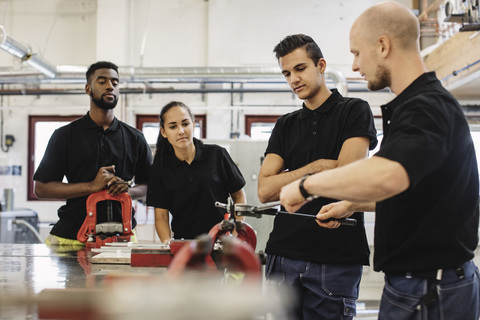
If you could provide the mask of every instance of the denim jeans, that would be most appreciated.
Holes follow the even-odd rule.
[[[384,320],[390,319],[395,320],[428,320],[432,319],[445,320],[478,320],[480,313],[480,291],[479,272],[473,261],[468,261],[462,265],[464,276],[455,271],[455,268],[444,270],[441,280],[427,279],[412,277],[385,275],[385,285],[380,305],[379,315],[379,319]],[[431,294],[432,299],[428,302],[423,302],[419,299],[427,293]]]
[[[266,274],[269,290],[276,286],[280,286],[290,293],[293,299],[291,308],[289,311],[289,319],[319,320],[323,319],[342,320],[352,319],[356,314],[356,301],[358,297],[359,286],[363,268],[361,265],[344,265],[322,264],[299,260],[294,260],[278,256],[270,255],[267,257]]]

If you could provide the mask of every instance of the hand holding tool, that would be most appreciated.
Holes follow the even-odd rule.
[[[228,203],[224,204],[217,201],[215,204],[216,207],[220,207],[226,209],[228,213],[234,214],[238,216],[249,216],[259,218],[263,215],[271,215],[275,216],[278,214],[288,214],[310,218],[316,219],[315,215],[300,213],[296,212],[294,213],[290,213],[286,211],[280,210],[280,201],[271,202],[261,205],[257,206],[245,204],[234,204],[230,197],[228,199]],[[357,220],[352,218],[349,218],[333,219],[323,220],[323,222],[327,222],[331,220],[335,220],[339,221],[341,225],[352,226],[356,226]]]
[[[133,180],[128,181],[118,180],[113,183],[111,184],[125,184],[129,187],[132,187],[133,185]]]

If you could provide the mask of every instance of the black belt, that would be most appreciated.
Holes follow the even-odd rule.
[[[431,270],[413,271],[407,272],[389,272],[385,274],[388,276],[399,276],[407,278],[411,278],[414,277],[423,279],[434,280],[441,280],[444,274],[453,272],[458,279],[462,279],[465,278],[465,273],[464,264],[461,266],[454,268],[443,269]],[[421,304],[428,305],[438,300],[438,293],[436,289],[432,289],[422,296],[419,300],[420,300],[416,307],[420,307]]]
[[[389,276],[399,276],[407,278],[411,278],[413,277],[426,279],[433,280],[441,280],[444,272],[449,272],[453,270],[458,278],[462,280],[465,276],[464,268],[461,266],[449,269],[426,270],[417,271],[399,272],[387,272],[386,275]]]

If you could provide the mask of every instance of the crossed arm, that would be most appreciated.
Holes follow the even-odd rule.
[[[337,160],[325,159],[320,159],[312,162],[296,170],[284,172],[284,159],[278,155],[270,153],[266,157],[260,169],[258,184],[258,195],[259,199],[262,203],[279,200],[281,188],[309,173],[317,173],[344,166],[357,160],[366,158],[368,154],[369,140],[367,137],[354,137],[346,140],[343,144]]]

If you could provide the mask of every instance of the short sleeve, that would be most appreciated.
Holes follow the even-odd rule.
[[[146,199],[147,205],[152,207],[159,208],[168,209],[168,204],[166,194],[166,190],[165,190],[161,173],[158,169],[153,167],[150,169],[150,173],[148,181],[147,195]]]
[[[227,190],[229,193],[233,193],[243,188],[246,183],[244,178],[240,170],[233,160],[230,156],[226,149],[222,148],[222,153],[224,165],[224,169],[227,179]]]
[[[58,181],[62,181],[66,173],[67,167],[66,168],[67,159],[66,161],[67,139],[64,127],[59,129],[55,130],[50,139],[43,157],[33,177],[33,180],[43,182]]]

